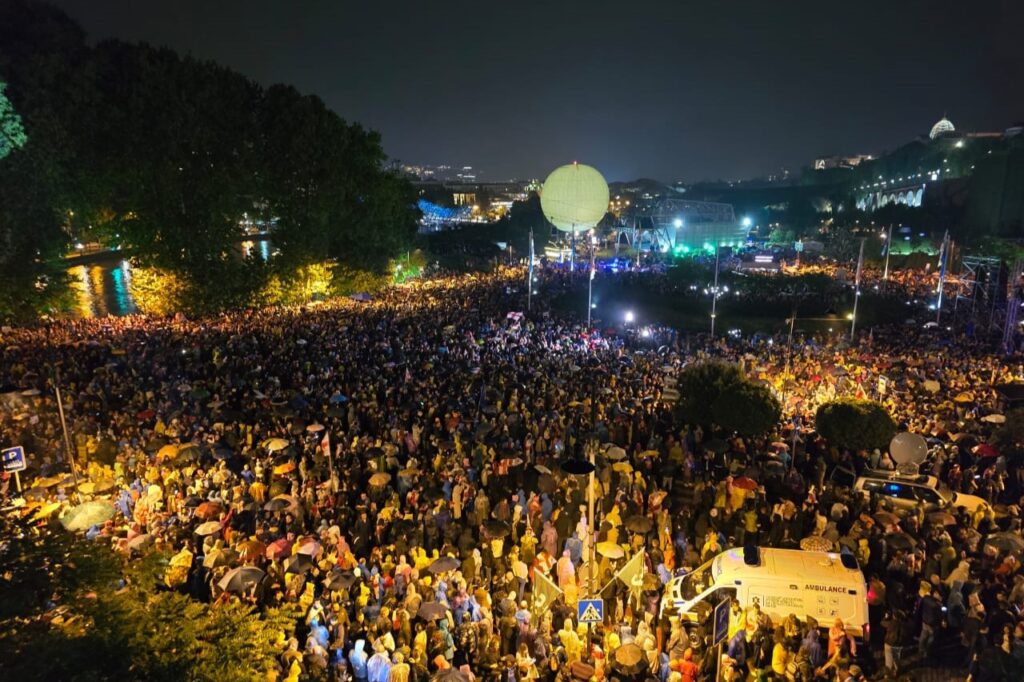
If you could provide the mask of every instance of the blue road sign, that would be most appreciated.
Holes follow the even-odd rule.
[[[584,599],[578,601],[577,608],[578,622],[582,624],[602,623],[604,614],[603,599]]]
[[[4,472],[18,472],[26,469],[27,465],[23,447],[17,446],[0,451],[0,460],[2,460],[2,468]]]
[[[725,598],[715,606],[713,618],[714,627],[713,638],[713,646],[716,646],[726,639],[728,632],[729,624],[730,598]]]

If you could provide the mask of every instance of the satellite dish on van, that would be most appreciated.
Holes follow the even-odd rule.
[[[897,466],[896,469],[899,474],[907,476],[917,476],[920,472],[920,465],[916,463],[905,463]]]
[[[921,435],[907,432],[902,432],[893,437],[889,446],[889,450],[896,465],[913,464],[916,473],[917,465],[923,462],[928,452],[927,442]]]

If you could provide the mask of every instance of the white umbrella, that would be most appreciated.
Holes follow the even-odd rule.
[[[290,445],[287,440],[280,438],[271,438],[262,442],[262,446],[270,452],[278,451],[284,449]]]
[[[982,420],[988,423],[997,424],[1003,424],[1007,421],[1005,415],[999,414],[991,414],[982,418]]]

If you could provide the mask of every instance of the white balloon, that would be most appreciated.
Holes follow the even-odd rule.
[[[907,432],[897,434],[891,441],[889,447],[890,454],[896,464],[920,464],[926,458],[928,451],[927,442],[921,435]]]
[[[540,192],[541,205],[545,217],[559,230],[567,232],[582,232],[593,228],[604,216],[608,210],[609,192],[607,183],[602,175],[594,168],[582,164],[574,163],[557,168],[549,175]]]

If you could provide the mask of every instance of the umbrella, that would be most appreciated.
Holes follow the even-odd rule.
[[[179,448],[177,453],[173,459],[175,463],[180,464],[190,461],[196,461],[201,457],[201,452],[199,448],[192,444],[188,444]]]
[[[264,505],[264,509],[268,511],[282,511],[288,509],[298,509],[298,502],[295,498],[288,495],[278,495],[269,501]]]
[[[267,546],[266,553],[266,557],[271,560],[282,558],[290,554],[292,543],[286,539],[282,538],[273,542]]]
[[[884,538],[887,544],[893,549],[899,550],[901,549],[906,550],[910,549],[914,546],[915,542],[913,538],[904,532],[898,532],[896,533],[885,534]]]
[[[204,502],[203,498],[194,495],[190,496],[184,500],[183,506],[187,508],[194,508],[198,506]]]
[[[216,460],[222,461],[230,459],[234,454],[232,450],[227,448],[222,447],[218,447],[213,450],[212,455]]]
[[[329,590],[338,591],[351,587],[356,581],[356,577],[352,572],[332,571],[327,580],[325,585]]]
[[[218,584],[221,589],[228,592],[242,592],[258,584],[263,578],[265,574],[261,569],[249,566],[244,566],[235,568],[227,572]]]
[[[284,564],[286,573],[291,573],[300,575],[312,569],[314,565],[314,561],[310,556],[303,554],[295,554],[285,560]]]
[[[178,445],[174,444],[168,444],[162,446],[157,452],[157,460],[159,461],[172,459],[178,454]]]
[[[604,557],[611,559],[619,559],[624,557],[625,555],[624,551],[621,546],[613,542],[599,542],[596,547],[597,553]]]
[[[649,533],[653,527],[653,523],[647,516],[635,515],[626,519],[624,524],[627,529],[633,532],[644,534]]]
[[[485,438],[489,434],[493,431],[494,426],[488,423],[483,423],[478,426],[475,431],[475,437],[479,439]]]
[[[982,458],[999,457],[999,450],[992,445],[987,443],[982,443],[972,448],[971,452],[976,456]]]
[[[115,510],[112,504],[106,501],[90,501],[69,509],[60,519],[62,526],[69,531],[76,531],[85,530],[95,525],[101,524],[114,516]]]
[[[322,548],[320,542],[311,536],[307,536],[298,540],[297,543],[296,553],[312,557],[318,555]]]
[[[430,679],[430,682],[470,682],[470,677],[463,672],[454,668],[447,668],[436,672]]]
[[[535,465],[534,468],[538,473],[549,475],[553,472],[547,467],[542,465]]]
[[[960,404],[964,404],[973,402],[974,400],[973,396],[967,392],[963,392],[954,397],[954,402]]]
[[[79,485],[79,491],[86,495],[98,494],[109,491],[116,487],[116,483],[110,479],[104,479],[106,480],[92,481],[86,481]]]
[[[220,503],[215,501],[208,501],[202,503],[195,508],[194,515],[198,518],[208,520],[220,515],[222,509]]]
[[[329,398],[329,403],[336,404],[342,404],[348,402],[348,398],[344,395],[339,393],[336,393]]]
[[[498,520],[489,520],[484,525],[484,529],[489,536],[494,537],[501,537],[507,535],[511,530],[509,525],[505,522]]]
[[[369,480],[370,485],[376,487],[380,487],[386,485],[391,479],[390,474],[384,473],[376,473],[371,476]]]
[[[890,512],[882,510],[875,513],[873,517],[875,521],[884,526],[898,524],[900,520],[898,516]]]
[[[447,608],[443,603],[433,602],[422,602],[418,610],[416,616],[425,620],[437,620],[445,617],[447,612]]]
[[[460,566],[460,562],[453,557],[445,556],[436,560],[429,566],[428,571],[436,575],[444,573],[456,569]]]
[[[61,483],[62,477],[60,476],[53,476],[49,477],[42,477],[35,479],[32,485],[33,488],[46,488],[55,486]]]
[[[1000,532],[990,536],[985,540],[985,544],[1001,551],[1012,552],[1024,549],[1024,539],[1015,533],[1007,532]]]
[[[203,562],[204,567],[210,569],[230,565],[240,558],[238,552],[232,549],[224,548],[223,549],[215,550],[205,556]]]
[[[239,557],[242,561],[251,561],[257,558],[265,555],[267,548],[265,544],[256,540],[248,540],[241,543],[237,546]]]
[[[948,526],[953,526],[957,524],[956,518],[950,513],[942,511],[938,511],[928,514],[927,518],[930,522],[937,525]]]
[[[800,548],[805,551],[826,552],[833,550],[833,544],[830,540],[818,535],[813,535],[803,538],[800,542]]]
[[[153,543],[155,539],[149,534],[140,534],[127,541],[127,549],[134,551],[142,551],[144,547]]]
[[[605,455],[606,458],[611,461],[620,461],[626,458],[626,453],[624,449],[618,446],[614,446],[609,449]]]
[[[290,461],[285,463],[278,465],[273,468],[273,475],[286,475],[292,472],[296,469],[296,464]]]
[[[33,520],[41,520],[49,517],[62,506],[62,502],[50,502],[52,503],[45,504],[35,509],[33,516]]]
[[[633,642],[621,646],[616,650],[613,656],[613,667],[616,673],[628,677],[638,677],[644,673],[648,667],[647,659],[642,648]]]
[[[645,450],[638,454],[640,458],[649,458],[658,457],[660,453],[656,450]]]
[[[930,393],[934,394],[939,392],[940,388],[941,388],[939,382],[934,380],[927,380],[922,383],[923,388]]]
[[[746,476],[741,476],[733,480],[733,487],[749,491],[756,490],[758,486],[757,482]]]
[[[208,521],[197,526],[194,532],[198,535],[203,536],[207,536],[219,532],[222,528],[221,524],[216,521]]]
[[[551,493],[557,489],[557,483],[553,476],[546,474],[542,474],[538,479],[537,486],[542,492]]]
[[[992,414],[982,417],[982,421],[989,423],[996,424],[1003,424],[1007,421],[1005,415],[1001,414]]]
[[[280,438],[270,438],[263,441],[260,445],[270,452],[275,452],[286,448],[289,444],[287,440]]]
[[[146,443],[144,447],[145,452],[150,453],[158,452],[167,442],[165,438],[157,436],[153,438]]]
[[[321,424],[317,423],[314,423],[306,426],[306,431],[312,433],[317,433],[323,431],[325,427]]]

